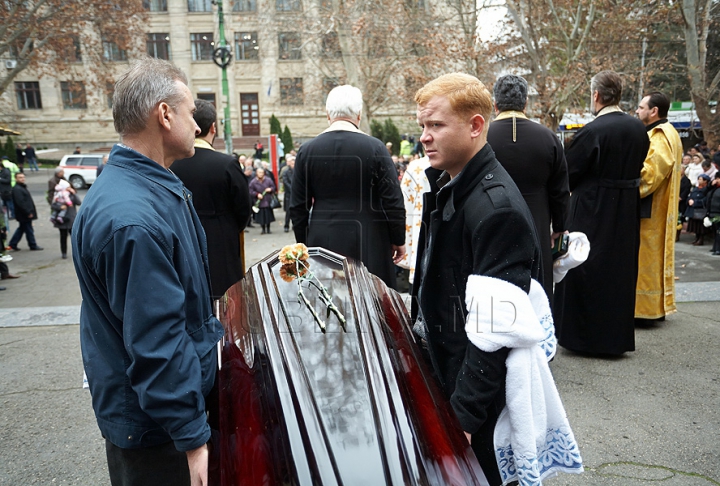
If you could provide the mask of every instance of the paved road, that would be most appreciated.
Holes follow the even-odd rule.
[[[561,349],[551,366],[585,460],[586,473],[580,476],[566,475],[547,481],[547,485],[598,485],[637,486],[661,483],[666,486],[720,485],[720,388],[718,381],[720,357],[720,257],[712,257],[705,247],[691,247],[692,235],[683,235],[677,254],[679,312],[654,329],[636,331],[637,351],[616,359],[588,359]],[[9,289],[0,293],[0,485],[109,485],[102,442],[93,417],[89,393],[81,388],[82,368],[79,351],[78,326],[80,295],[70,260],[60,260],[58,233],[46,220],[49,212],[42,196],[50,172],[27,177],[42,219],[34,224],[42,252],[17,251],[9,268],[23,278],[2,283]],[[294,240],[276,223],[272,235],[261,235],[258,227],[245,234],[248,265]],[[28,249],[24,240],[19,247]]]

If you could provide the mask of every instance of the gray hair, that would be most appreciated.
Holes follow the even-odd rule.
[[[64,172],[64,168],[59,166],[55,168],[54,173],[56,176],[63,172]]]
[[[505,75],[498,79],[494,86],[493,93],[498,110],[502,112],[510,110],[523,111],[525,108],[527,100],[528,86],[527,82],[523,77],[514,75]]]
[[[610,71],[602,71],[594,76],[591,81],[591,93],[598,91],[600,101],[602,104],[607,106],[616,105],[620,103],[622,92],[622,79],[616,72]]]
[[[361,114],[363,106],[362,92],[357,88],[350,85],[342,85],[331,90],[327,97],[326,106],[326,111],[331,120],[339,118],[356,118]]]
[[[152,58],[145,58],[136,62],[124,73],[117,79],[113,96],[113,114],[115,130],[122,136],[138,133],[145,129],[151,112],[160,102],[166,102],[174,111],[185,97],[176,84],[177,80],[187,85],[187,77],[181,70],[168,61]]]

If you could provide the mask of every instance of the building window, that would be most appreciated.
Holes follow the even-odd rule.
[[[282,105],[301,105],[304,103],[303,94],[303,78],[280,78],[280,101]]]
[[[165,33],[151,33],[147,35],[147,52],[148,56],[165,60],[170,60],[170,41],[169,34]]]
[[[258,52],[259,48],[257,38],[257,32],[235,32],[235,44],[236,60],[258,60]]]
[[[232,7],[233,12],[256,12],[256,0],[235,0],[233,4],[233,9]]]
[[[281,32],[278,34],[279,46],[279,59],[284,60],[301,60],[301,41],[300,34],[296,32]]]
[[[192,61],[207,61],[213,59],[214,42],[212,33],[198,33],[190,35],[191,41]]]
[[[15,86],[18,108],[22,110],[29,109],[42,109],[42,105],[39,87],[39,82],[15,82]]]
[[[72,35],[66,38],[58,39],[58,55],[67,62],[82,62],[82,54],[80,40],[79,36],[75,35]]]
[[[114,89],[115,85],[111,82],[106,82],[105,89],[106,98],[107,102],[108,109],[112,109],[113,105],[113,101]]]
[[[212,0],[188,0],[188,12],[212,12]]]
[[[61,82],[61,86],[63,106],[66,109],[86,109],[86,100],[85,87],[83,82],[69,81],[71,82]]]
[[[341,85],[340,79],[336,78],[325,77],[323,80],[323,84],[322,88],[323,92],[323,100],[322,104],[325,105],[329,92],[336,87]]]
[[[286,12],[289,11],[302,11],[302,6],[300,0],[276,0],[276,11]]]
[[[323,35],[321,43],[321,56],[324,58],[337,58],[342,57],[342,53],[339,42],[338,35],[336,32],[330,32]]]
[[[127,61],[127,54],[125,50],[120,48],[115,42],[103,40],[102,44],[103,48],[103,60],[110,62]]]
[[[143,6],[145,10],[152,12],[167,12],[167,0],[143,0]]]
[[[198,93],[197,95],[197,99],[204,100],[210,102],[215,106],[216,106],[216,97],[215,93]]]

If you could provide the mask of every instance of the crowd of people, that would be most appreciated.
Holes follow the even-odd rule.
[[[384,143],[360,131],[364,95],[357,87],[339,85],[326,96],[327,129],[287,154],[275,175],[258,140],[253,156],[228,156],[213,150],[218,118],[212,103],[193,99],[183,72],[165,60],[143,59],[117,78],[113,103],[114,125],[121,138],[83,201],[57,170],[47,184],[50,219],[60,232],[61,257],[67,258],[67,237],[71,236],[73,260],[83,298],[80,326],[82,353],[97,422],[105,440],[109,472],[114,484],[206,484],[212,417],[209,413],[223,328],[212,312],[213,301],[244,276],[242,233],[256,225],[269,235],[277,208],[285,208],[284,232],[292,231],[297,242],[321,247],[361,262],[390,288],[397,288],[397,265],[410,271],[413,328],[426,349],[432,369],[491,485],[510,484],[531,474],[543,478],[558,471],[583,472],[581,455],[548,367],[558,344],[571,351],[592,356],[613,356],[635,350],[634,327],[654,323],[675,312],[673,252],[685,221],[701,246],[708,231],[720,234],[720,153],[700,144],[683,155],[680,139],[667,120],[668,98],[654,91],[643,98],[634,117],[619,109],[623,80],[611,70],[598,73],[591,81],[591,107],[596,119],[578,132],[569,147],[562,147],[554,133],[526,117],[528,83],[521,76],[502,76],[490,90],[473,75],[447,74],[427,83],[415,96],[420,136],[403,135],[398,157]],[[2,165],[12,175],[8,200],[3,177],[0,188],[6,208],[19,224],[7,247],[15,252],[24,235],[31,250],[39,250],[31,225],[38,215],[20,172]],[[555,283],[552,265],[565,234],[584,233],[592,245],[589,259]],[[542,431],[511,427],[529,413],[545,427]],[[2,278],[15,278],[0,259]],[[720,237],[716,237],[712,252],[720,256]],[[544,391],[531,394],[527,379]],[[563,457],[562,468],[549,457]],[[498,454],[516,459],[499,462]]]

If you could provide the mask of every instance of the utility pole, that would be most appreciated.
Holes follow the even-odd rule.
[[[645,36],[643,39],[642,47],[641,70],[640,75],[639,86],[638,101],[638,105],[642,100],[644,96],[643,91],[644,93],[644,84],[645,64],[645,60],[647,44],[647,40]]]
[[[222,70],[222,89],[225,100],[224,107],[224,117],[223,121],[225,148],[227,154],[232,154],[233,150],[230,111],[230,100],[227,73],[227,68],[231,61],[232,57],[232,53],[228,45],[225,37],[224,26],[223,0],[213,0],[218,9],[219,33],[219,39],[218,46],[213,52],[213,60]]]

